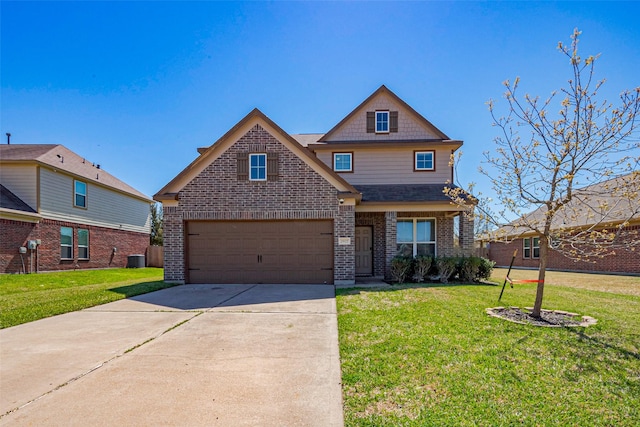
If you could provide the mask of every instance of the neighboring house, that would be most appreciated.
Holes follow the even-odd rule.
[[[210,147],[199,149],[200,156],[155,195],[154,199],[163,203],[164,217],[165,280],[192,283],[319,283],[352,284],[357,276],[390,277],[390,260],[400,251],[405,254],[446,255],[473,252],[473,220],[450,202],[442,190],[453,177],[450,155],[463,144],[447,136],[383,85],[326,134],[289,135],[256,108]],[[459,215],[460,247],[454,247],[454,219]]]
[[[547,269],[554,270],[612,273],[625,273],[640,274],[640,200],[637,196],[640,189],[640,174],[636,173],[615,178],[576,190],[572,201],[556,214],[552,227],[556,235],[561,234],[566,237],[552,240],[548,261]],[[542,207],[507,225],[486,235],[485,240],[481,243],[484,248],[488,242],[488,257],[500,267],[508,267],[516,249],[517,251],[513,265],[517,267],[538,269],[539,265],[540,243],[539,235],[521,224],[525,222],[533,224],[540,223],[544,218],[546,208]],[[589,234],[590,230],[605,230],[612,232],[628,220],[628,224],[620,229],[616,242],[615,254],[602,257],[592,257],[581,260],[571,259],[584,257],[583,253],[593,250],[593,246],[584,244],[584,236],[579,243],[570,241],[578,233]],[[576,252],[573,257],[565,255],[554,248],[564,244],[563,253]],[[625,193],[631,197],[624,197]]]
[[[151,199],[68,149],[61,145],[7,144],[0,147],[0,273],[30,272],[87,268],[126,267],[128,255],[143,254],[149,244]],[[20,253],[20,247],[27,249],[25,253]]]

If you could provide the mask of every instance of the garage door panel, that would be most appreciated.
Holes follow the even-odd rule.
[[[187,265],[190,283],[333,283],[333,222],[329,220],[315,221],[299,221],[193,221],[187,223]]]

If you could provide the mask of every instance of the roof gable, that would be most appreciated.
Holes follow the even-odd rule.
[[[275,138],[305,163],[330,183],[340,192],[358,194],[357,190],[341,177],[336,174],[327,166],[316,157],[259,110],[257,108],[253,110],[212,145],[202,151],[198,157],[155,195],[154,199],[159,201],[175,199],[176,195],[190,182],[194,179],[251,129],[257,125],[261,127]]]
[[[451,140],[448,136],[441,131],[384,85],[382,85],[320,139],[318,141],[327,143],[360,140]],[[400,129],[398,133],[374,134],[366,132],[366,112],[377,110],[399,111]]]

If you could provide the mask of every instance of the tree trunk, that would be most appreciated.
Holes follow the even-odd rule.
[[[544,288],[544,283],[546,271],[547,261],[549,252],[548,247],[548,241],[547,237],[543,235],[544,236],[540,236],[539,246],[540,248],[540,252],[539,261],[540,259],[538,278],[536,297],[532,313],[531,314],[533,317],[540,318],[543,298]],[[533,252],[533,247],[531,249]]]

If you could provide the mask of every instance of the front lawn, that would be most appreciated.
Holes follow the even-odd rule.
[[[532,306],[536,284],[516,285],[516,289],[506,288],[501,304],[497,302],[500,286],[454,285],[399,286],[384,290],[346,289],[337,291],[340,346],[346,426],[636,426],[640,416],[640,297],[581,289],[554,284],[546,287],[544,308],[559,309],[589,315],[598,319],[598,324],[585,329],[545,328],[516,324],[487,316],[484,309],[500,305]]]
[[[143,268],[141,269],[122,269],[84,270],[23,275],[0,275],[0,328],[5,328],[51,316],[81,309],[173,286],[163,282],[163,268]]]

